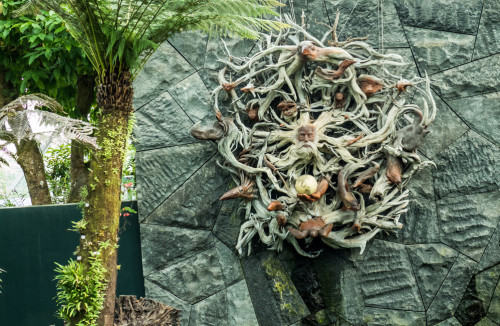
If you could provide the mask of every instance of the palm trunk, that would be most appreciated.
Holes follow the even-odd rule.
[[[34,140],[29,140],[23,139],[19,144],[15,143],[17,151],[17,162],[21,167],[24,173],[31,199],[32,205],[47,205],[52,203],[50,193],[46,179],[44,162],[38,143]]]
[[[102,250],[103,264],[107,271],[107,283],[105,304],[98,321],[98,326],[113,326],[117,269],[117,248],[120,211],[121,181],[123,160],[127,136],[129,116],[132,111],[132,96],[133,92],[128,71],[119,76],[115,73],[105,76],[105,82],[98,86],[97,97],[98,105],[101,109],[97,137],[98,144],[101,148],[96,152],[91,162],[91,173],[89,183],[88,207],[85,212],[85,218],[88,223],[85,230],[86,238],[93,243],[93,247],[86,250],[96,250],[99,243],[108,242],[109,246]],[[88,260],[84,259],[84,263],[88,264]]]

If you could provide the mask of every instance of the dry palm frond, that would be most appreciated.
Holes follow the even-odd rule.
[[[95,128],[90,123],[60,115],[63,111],[62,106],[53,99],[43,94],[31,94],[29,95],[21,96],[0,109],[0,138],[7,141],[15,141],[19,142],[23,139],[42,138],[47,135],[54,137],[80,141],[93,147],[98,148],[95,138],[91,136]],[[54,112],[39,110],[41,108],[46,108]]]

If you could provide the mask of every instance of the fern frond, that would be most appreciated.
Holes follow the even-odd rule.
[[[53,99],[43,94],[30,94],[18,98],[7,105],[0,109],[0,133],[12,135],[15,141],[19,141],[25,139],[39,138],[49,134],[54,137],[80,141],[93,147],[98,148],[95,138],[91,136],[95,128],[89,123],[84,121],[62,116],[56,112],[62,112],[62,106]],[[50,108],[54,112],[43,111],[37,108]]]

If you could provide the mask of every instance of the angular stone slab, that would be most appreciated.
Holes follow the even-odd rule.
[[[310,314],[300,295],[285,270],[276,256],[273,252],[266,251],[246,257],[241,260],[249,291],[258,321],[260,326],[288,325],[302,319]]]
[[[248,289],[247,285],[245,280],[242,280],[237,283],[231,286],[226,289],[227,294],[228,314],[228,324],[231,326],[249,326],[258,325],[257,319]],[[257,305],[256,309],[261,309]]]
[[[390,53],[394,53],[399,55],[404,59],[402,60],[407,64],[403,66],[390,67],[392,68],[388,69],[395,75],[400,76],[405,79],[410,79],[415,76],[420,76],[420,74],[414,58],[410,47],[406,47],[404,48],[388,48],[383,51],[386,54]],[[407,92],[399,96],[404,96],[407,101],[411,100],[412,96],[407,95],[414,95],[414,90],[410,86]]]
[[[213,325],[228,326],[227,317],[228,317],[227,304],[228,304],[227,299],[226,292],[223,290],[193,305],[190,318],[189,326],[206,325]]]
[[[433,92],[434,99],[437,109],[436,118],[430,126],[429,129],[431,131],[424,139],[419,148],[429,159],[434,160],[443,150],[449,146],[465,133],[469,130],[468,126],[453,112],[447,104],[443,101]],[[420,99],[415,102],[421,107],[423,107]]]
[[[496,147],[474,131],[469,131],[441,153],[435,161],[437,168],[432,170],[434,177],[434,185],[437,198],[451,197],[466,194],[494,191],[498,189],[500,182],[499,170],[500,160],[500,153]]]
[[[168,267],[160,271],[154,272],[147,276],[147,279],[159,285],[188,303],[193,304],[218,292],[225,288],[224,278],[219,261],[218,253],[215,248],[206,250]]]
[[[486,314],[497,283],[500,277],[500,265],[499,265],[473,276],[455,313],[456,318],[464,325],[474,325],[481,321]]]
[[[435,325],[438,326],[462,326],[462,324],[454,317],[452,317],[444,321],[437,324]]]
[[[146,276],[153,272],[161,269],[209,248],[215,244],[215,240],[210,231],[200,230],[194,230],[156,225],[141,224],[141,241],[143,268],[143,274]]]
[[[145,294],[147,298],[159,301],[167,305],[180,310],[180,319],[181,323],[180,326],[188,326],[192,307],[191,305],[175,296],[164,289],[153,283],[145,279],[144,286],[145,284]]]
[[[500,324],[500,283],[497,283],[495,291],[489,306],[487,317],[498,324]]]
[[[328,32],[328,27],[323,24],[330,25],[331,26],[327,12],[326,7],[325,1],[321,0],[310,0],[306,1],[293,1],[293,5],[296,13],[296,21],[299,22],[301,21],[301,10],[304,9],[306,17],[305,19],[306,25],[306,30],[313,36],[320,40],[321,40],[324,34]],[[288,7],[283,9],[287,9],[290,11]],[[331,41],[331,37],[327,39]],[[322,24],[317,24],[319,23],[324,23]]]
[[[460,254],[446,277],[438,292],[427,311],[427,322],[429,325],[433,325],[452,317],[459,304],[462,297],[473,273],[476,263],[472,260]]]
[[[428,308],[442,283],[456,259],[459,253],[447,246],[437,243],[433,244],[408,245],[407,247],[410,259],[412,263],[418,286],[426,309]]]
[[[282,261],[281,262],[291,279],[310,312],[314,314],[326,307],[323,298],[321,289],[313,264],[314,264],[310,259],[304,258],[297,258],[299,259]]]
[[[426,243],[439,241],[439,229],[436,206],[433,199],[430,199],[412,196],[410,199],[410,203],[407,212],[401,216],[400,221],[403,225],[402,230],[398,230],[395,234],[398,241],[405,244]]]
[[[407,188],[410,192],[410,199],[417,198],[420,200],[425,200],[434,201],[434,189],[432,172],[433,168],[431,167],[426,167],[412,176],[411,181],[407,186]],[[427,161],[427,157],[423,156],[422,159]]]
[[[210,94],[203,81],[198,73],[195,73],[168,89],[175,100],[190,118],[194,123],[201,121],[203,124],[212,125],[216,120],[214,112],[210,105]],[[194,140],[194,137],[190,136],[188,137]]]
[[[420,72],[424,75],[425,70],[430,75],[471,61],[471,53],[474,48],[475,36],[471,35],[460,34],[406,26],[404,28],[410,45],[419,67]]]
[[[483,271],[490,267],[497,265],[500,261],[500,222],[496,228],[492,236],[488,245],[485,250],[477,268],[478,271]]]
[[[204,58],[207,46],[208,36],[206,33],[199,31],[183,31],[185,32],[177,33],[167,41],[192,65],[194,69],[198,70],[203,68],[204,62]]]
[[[416,1],[394,0],[400,19],[404,25],[466,34],[476,34],[479,22],[479,18],[481,13],[482,3],[480,0],[473,0],[465,2],[458,0],[424,0]]]
[[[481,19],[477,36],[473,58],[476,59],[500,52],[500,2],[493,0],[484,0],[483,11],[482,9]]]
[[[498,324],[493,322],[492,320],[487,317],[485,317],[478,323],[474,326],[498,326]]]
[[[222,42],[219,38],[208,39],[207,50],[205,54],[205,61],[204,68],[215,70],[219,70],[223,68],[223,64],[217,60],[227,60],[229,59],[228,55],[225,51],[224,46]],[[247,56],[252,49],[255,44],[253,40],[245,39],[244,40],[236,37],[227,38],[223,38],[226,45],[229,50],[231,55],[237,57]]]
[[[447,101],[455,113],[459,115],[472,129],[491,141],[496,143],[498,146],[500,143],[500,106],[497,104],[500,103],[500,92],[453,100]]]
[[[424,311],[423,307],[406,249],[404,245],[387,242],[388,241],[374,240],[371,245],[365,257],[359,268],[360,282],[365,304],[367,306],[372,306],[393,309],[420,311]]]
[[[494,55],[489,57],[471,62],[436,74],[431,77],[433,88],[443,99],[448,100],[495,92],[500,91],[500,69],[497,68],[500,64],[500,55]]]
[[[344,319],[336,315],[332,311],[325,309],[317,312],[309,316],[304,319],[293,324],[290,326],[325,326],[329,325],[342,326],[353,326]]]
[[[222,242],[217,242],[216,247],[217,253],[219,258],[219,262],[221,266],[224,280],[227,287],[243,279],[244,277],[239,258],[227,247]]]
[[[439,215],[441,233],[441,241],[478,262],[490,240],[492,234],[500,219],[500,192],[490,192],[449,198],[438,201],[437,204]]]
[[[168,87],[176,84],[194,72],[193,68],[167,41],[158,48],[138,75],[134,82],[134,106],[137,110],[142,106],[167,90]]]
[[[425,312],[406,311],[386,309],[381,309],[370,307],[366,307],[363,311],[362,319],[365,325],[370,326],[400,325],[417,326],[425,326]]]
[[[214,158],[204,165],[197,171],[170,196],[169,199],[160,204],[143,222],[168,226],[181,227],[185,227],[195,229],[201,228],[211,230],[218,215],[221,203],[218,198],[228,189],[229,177],[226,171],[223,171],[216,163],[216,159]]]
[[[238,210],[242,202],[236,199],[237,200],[229,200],[223,202],[213,230],[214,235],[224,243],[231,250],[236,253],[235,247],[237,243],[238,237],[240,231],[240,227],[244,220],[245,214],[244,210]],[[229,188],[233,186],[233,184],[228,187]]]
[[[136,121],[136,125],[141,127],[134,128],[135,148],[139,151],[172,146],[188,144],[200,142],[189,134],[189,130],[193,124],[192,120],[174,100],[168,92],[163,93],[143,106],[140,110],[135,113]]]
[[[136,166],[138,202],[139,212],[141,220],[148,216],[157,207],[176,189],[201,167],[215,153],[215,149],[208,142],[203,142],[179,146],[171,147],[147,151],[137,152],[136,156],[137,168]]]
[[[196,326],[200,325],[235,326],[255,326],[259,325],[257,321],[245,281],[243,280],[193,305],[190,320],[190,325]]]
[[[362,0],[358,1],[340,0],[325,0],[328,15],[332,24],[334,23],[337,7],[340,11],[340,15],[337,33],[339,40],[342,41],[350,37],[362,37],[369,36],[367,43],[376,48],[380,47],[380,35],[377,11],[379,4],[377,0]],[[408,47],[403,29],[392,1],[385,1],[382,8],[383,16],[384,30],[383,39],[384,47]],[[319,6],[315,6],[313,10],[320,12]],[[320,13],[315,14],[320,16]]]
[[[314,260],[314,269],[321,288],[323,299],[327,308],[325,311],[343,318],[353,325],[362,325],[362,311],[364,308],[364,303],[359,274],[359,267],[365,256],[359,255],[359,252],[348,249],[327,249],[319,257]]]

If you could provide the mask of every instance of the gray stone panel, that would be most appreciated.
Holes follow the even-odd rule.
[[[218,38],[213,38],[208,40],[207,47],[207,51],[205,55],[205,63],[204,67],[213,70],[218,70],[223,68],[223,64],[217,60],[228,60],[228,55],[223,44]],[[253,40],[249,40],[247,39],[243,40],[237,37],[228,37],[223,39],[231,55],[238,57],[247,56],[252,49],[255,43]]]
[[[474,325],[479,322],[485,317],[497,283],[500,276],[500,265],[499,265],[477,274],[472,278],[460,303],[455,314],[456,318],[464,325]]]
[[[227,307],[227,297],[225,291],[221,291],[193,305],[190,318],[189,326],[208,325],[228,326],[227,318],[228,314]]]
[[[441,237],[442,242],[454,248],[465,255],[479,262],[480,259],[500,218],[500,192],[490,192],[488,193],[483,193],[443,199],[437,202],[439,214]]]
[[[167,88],[176,84],[194,72],[193,67],[168,43],[166,42],[161,45],[151,57],[141,72],[134,81],[134,106],[137,110],[142,106],[167,90]]]
[[[362,0],[358,1],[340,0],[325,0],[328,15],[332,24],[334,23],[337,7],[340,11],[340,17],[337,32],[339,40],[342,41],[350,37],[360,37],[369,36],[367,43],[376,48],[380,47],[382,31],[379,28],[379,18],[377,14],[377,9],[380,3],[376,0]],[[392,1],[384,1],[382,10],[383,14],[382,20],[384,28],[383,35],[383,44],[385,48],[394,47],[407,47],[408,45],[398,16],[396,10]],[[315,10],[320,8],[316,5]],[[320,15],[319,11],[316,15]]]
[[[146,217],[168,197],[176,189],[182,184],[212,156],[216,152],[210,143],[205,142],[179,146],[171,147],[154,150],[138,152],[136,155],[136,162],[137,166],[136,170],[138,199],[138,205],[142,220]]]
[[[403,66],[391,67],[390,69],[391,73],[395,74],[396,76],[400,76],[405,79],[410,79],[415,76],[420,76],[419,71],[415,60],[410,47],[405,47],[403,48],[395,48],[385,49],[383,53],[394,53],[400,55],[403,59],[403,61],[407,64]],[[407,101],[411,100],[412,96],[415,90],[409,87],[408,92],[399,96],[404,96]]]
[[[487,317],[493,321],[498,324],[500,324],[500,282],[498,282],[493,296],[490,303],[488,311]]]
[[[290,326],[324,326],[328,325],[343,326],[351,326],[351,324],[344,319],[336,315],[329,310],[325,309],[317,312],[305,318],[304,319],[293,324]]]
[[[224,281],[226,286],[230,286],[244,278],[239,258],[227,247],[223,243],[219,242],[216,245],[217,255],[218,253],[219,261],[221,267]]]
[[[215,240],[210,231],[200,230],[194,230],[156,225],[144,224],[141,224],[141,242],[143,266],[143,273],[146,276],[165,267],[187,258],[209,248],[215,244]]]
[[[203,68],[206,49],[207,46],[208,36],[206,33],[199,31],[185,31],[185,32],[177,34],[172,37],[168,40],[171,45],[189,62],[194,69],[198,70]]]
[[[136,120],[136,124],[142,127],[134,129],[135,146],[138,151],[195,143],[200,142],[189,134],[189,130],[193,124],[191,119],[174,100],[170,94],[165,91],[157,97],[143,106],[140,110],[135,113]]]
[[[151,299],[156,300],[176,309],[180,310],[180,326],[188,326],[192,307],[191,305],[175,296],[164,289],[153,283],[145,279],[144,286],[145,284],[145,293],[147,298]]]
[[[483,271],[488,268],[494,266],[500,262],[500,222],[496,228],[484,253],[479,263],[478,267],[478,271]]]
[[[221,169],[216,163],[216,159],[213,158],[193,174],[190,178],[171,194],[168,200],[160,204],[143,222],[178,227],[186,227],[194,229],[201,228],[211,230],[218,215],[221,203],[218,198],[227,190],[229,178],[226,172]]]
[[[451,197],[463,194],[467,194],[492,191],[497,190],[500,183],[499,178],[498,170],[500,162],[500,154],[497,148],[492,144],[473,131],[469,131],[461,137],[454,143],[444,150],[435,161],[437,168],[433,169],[434,183],[437,198]]]
[[[251,326],[258,325],[258,323],[254,309],[252,305],[251,298],[247,286],[246,282],[247,281],[243,280],[227,288],[228,320],[228,324],[231,326]],[[255,309],[259,309],[258,305]]]
[[[486,138],[498,145],[500,144],[500,92],[447,101],[455,113],[459,115],[471,128]]]
[[[149,274],[146,278],[164,288],[186,302],[193,304],[215,294],[225,288],[224,278],[216,249],[212,248],[199,253],[164,269],[160,271]]]
[[[426,325],[424,312],[406,311],[387,309],[379,309],[371,307],[366,307],[363,311],[362,319],[364,323],[362,324],[369,326],[386,326],[391,325],[420,326],[424,326]]]
[[[419,148],[429,159],[434,160],[443,150],[449,146],[465,133],[469,130],[468,126],[452,111],[448,105],[437,96],[434,95],[434,99],[436,104],[437,110],[436,118],[429,128],[430,132],[424,139]],[[416,105],[423,107],[419,100]]]
[[[433,87],[440,96],[446,100],[472,96],[500,91],[500,69],[497,68],[500,64],[500,55],[495,55],[456,67],[436,74],[431,77]]]
[[[474,52],[474,59],[481,58],[496,53],[500,52],[500,2],[496,0],[484,0],[483,3],[484,3],[475,47]]]
[[[440,324],[436,324],[436,326],[462,326],[462,324],[454,317],[452,317],[444,321],[439,323]]]
[[[438,292],[427,311],[427,325],[434,325],[453,316],[458,306],[473,273],[476,263],[472,260],[460,254],[446,277]]]
[[[274,253],[268,251],[249,256],[242,259],[242,266],[246,279],[248,288],[259,324],[263,326],[287,325],[302,319],[310,314],[307,308],[287,273]]]
[[[482,0],[473,0],[465,2],[460,0],[422,0],[416,1],[394,0],[399,16],[404,25],[433,29],[466,34],[476,34],[479,22],[482,5]]]
[[[425,71],[429,75],[469,62],[471,58],[470,54],[474,48],[475,36],[462,34],[439,31],[405,26],[404,28],[410,45],[419,67],[420,72],[425,76]]]
[[[445,245],[436,243],[437,244],[427,244],[411,245],[407,246],[408,251],[422,299],[426,309],[428,308],[442,283],[456,259],[459,253]]]
[[[365,305],[394,309],[420,311],[424,311],[423,307],[406,249],[404,245],[378,240],[374,240],[371,244],[366,256],[360,266],[359,274],[361,287],[363,294]]]
[[[183,109],[190,118],[195,122],[201,121],[204,124],[211,124],[216,121],[214,111],[210,106],[210,94],[203,81],[198,73],[195,73],[168,89],[175,100]],[[194,139],[193,137],[189,136],[189,138]],[[187,131],[189,131],[188,127]]]
[[[223,202],[213,230],[215,236],[219,239],[229,248],[233,251],[236,252],[235,248],[240,230],[240,227],[244,220],[244,210],[239,209],[242,202],[238,200],[229,200]],[[233,185],[229,186],[232,187]]]
[[[474,326],[498,326],[498,324],[492,321],[490,318],[486,317],[479,322]]]
[[[406,244],[422,243],[426,243],[439,241],[439,229],[436,206],[433,199],[418,197],[411,197],[409,207],[407,212],[401,216],[400,221],[403,225],[403,229],[399,231],[395,234],[399,241]]]

